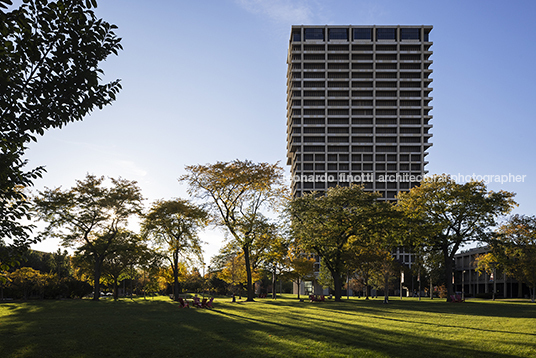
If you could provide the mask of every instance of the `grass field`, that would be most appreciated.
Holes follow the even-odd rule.
[[[275,300],[259,299],[253,303],[231,303],[229,298],[216,300],[214,309],[182,309],[168,298],[143,299],[94,302],[90,300],[39,301],[0,303],[0,357],[487,357],[536,357],[536,305],[525,301],[469,301],[465,303],[450,304],[440,300],[395,299],[388,305],[382,304],[380,299],[367,301],[354,299],[340,303],[330,302],[319,303],[301,302],[289,297]]]

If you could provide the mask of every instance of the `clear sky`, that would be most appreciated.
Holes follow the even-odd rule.
[[[213,0],[209,1],[163,0],[100,0],[96,12],[99,17],[117,25],[124,50],[103,64],[107,80],[121,78],[123,88],[114,104],[94,112],[83,121],[69,124],[62,129],[49,131],[28,151],[29,167],[45,165],[47,169],[43,179],[36,181],[35,189],[60,186],[67,190],[88,173],[136,180],[142,189],[148,206],[154,199],[187,198],[186,187],[177,182],[186,165],[211,163],[237,159],[286,164],[286,57],[291,24],[382,25],[434,25],[430,38],[433,43],[433,136],[426,169],[432,174],[526,175],[523,183],[489,183],[489,189],[515,191],[519,205],[515,212],[536,215],[536,170],[532,156],[536,151],[535,131],[536,37],[536,2],[531,0],[496,1],[366,0]],[[218,230],[206,230],[203,234],[206,263],[219,250],[224,234]],[[58,241],[46,240],[34,248],[46,251],[57,251]]]

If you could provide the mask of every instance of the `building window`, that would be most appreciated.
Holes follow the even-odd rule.
[[[353,39],[356,40],[372,40],[372,29],[368,28],[355,28],[357,29],[353,29]]]
[[[400,34],[401,40],[420,40],[420,29],[416,28],[402,28]]]
[[[292,41],[296,42],[300,42],[301,40],[301,31],[299,30],[293,30],[292,33]]]
[[[380,28],[378,29],[377,30],[377,39],[380,40],[396,40],[396,29],[394,28]]]
[[[335,28],[337,29],[330,29],[328,30],[329,40],[348,40],[348,34],[347,29],[341,29]]]
[[[305,40],[324,40],[324,29],[318,28],[306,28],[305,31]]]

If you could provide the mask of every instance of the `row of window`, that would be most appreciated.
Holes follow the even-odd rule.
[[[415,136],[404,137],[370,136],[355,136],[350,138],[349,136],[327,136],[327,143],[374,143],[372,142],[381,143],[416,143],[420,144],[422,140],[426,144],[428,141],[428,137],[421,138],[421,136],[413,137]],[[298,136],[292,138],[293,144],[304,142],[305,143],[326,143],[326,136]]]
[[[350,129],[351,129],[351,133],[366,134],[373,134],[375,128],[376,134],[397,134],[397,130],[402,134],[421,134],[422,130],[427,135],[429,128],[413,127],[356,127],[348,128],[350,127],[327,127],[327,133],[334,134],[342,133],[343,134],[350,133]],[[326,127],[303,127],[303,133],[326,133]],[[292,127],[292,134],[298,134],[302,133],[302,127]]]
[[[327,101],[327,106],[332,107],[347,107],[351,105],[354,106],[373,106],[374,100],[353,100],[350,105],[350,100],[330,100]],[[325,100],[321,99],[322,100],[303,100],[303,106],[326,106]],[[376,106],[397,106],[397,100],[382,100],[376,99]],[[421,101],[419,100],[400,100],[400,106],[421,106]],[[391,97],[396,97],[396,94],[392,94],[389,92],[378,92],[382,94],[376,97],[384,98]],[[302,106],[302,101],[298,99],[292,100],[292,106]],[[373,97],[372,94],[368,95],[365,93],[358,95],[354,94],[354,97]],[[420,93],[418,92],[412,95],[400,96],[403,97],[420,97]],[[428,106],[430,101],[425,99],[424,106]],[[368,91],[360,91],[363,92],[370,92]]]
[[[372,28],[354,28],[350,33],[349,29],[343,28],[327,28],[327,40],[350,40],[350,35],[352,40],[367,40],[371,41],[380,40],[421,40],[421,28],[401,28],[399,33],[396,28],[378,28],[374,32]],[[314,40],[323,41],[326,39],[325,28],[305,28],[303,34],[304,40]],[[302,34],[299,28],[292,31],[292,41],[297,42],[302,40]],[[428,32],[425,31],[423,41],[428,42],[429,40]]]
[[[424,45],[422,49],[420,44],[414,45],[408,45],[402,44],[398,45],[394,44],[394,45],[371,44],[369,45],[360,43],[358,44],[350,44],[346,45],[336,44],[337,45],[329,44],[325,45],[325,44],[306,44],[293,44],[291,48],[293,52],[301,52],[302,50],[306,52],[325,52],[326,50],[329,52],[347,52],[351,51],[356,52],[372,52],[375,50],[378,52],[396,52],[399,50],[402,52],[413,52],[430,51],[431,45]]]
[[[374,87],[379,88],[384,88],[397,89],[399,83],[400,88],[424,88],[426,91],[429,87],[427,86],[432,82],[425,79],[424,83],[415,79],[405,79],[405,81],[396,82],[386,81],[376,81],[376,83],[371,81],[361,82],[355,81],[351,82],[351,87],[372,88]],[[304,81],[303,88],[325,88],[325,82],[311,81]],[[350,88],[350,82],[329,81],[327,87],[333,88],[337,86],[341,88]],[[333,90],[328,92],[328,97],[348,97],[350,96],[348,91],[339,91]],[[301,81],[292,82],[292,86],[291,90],[301,88]],[[305,94],[308,90],[304,90],[304,96],[308,96]],[[315,91],[313,90],[307,93],[312,93]],[[323,94],[318,96],[325,96]],[[333,83],[330,86],[329,83]],[[314,97],[314,94],[310,95]]]
[[[327,115],[336,116],[349,116],[350,114],[354,116],[368,116],[373,115],[374,110],[373,108],[367,109],[360,109],[353,108],[350,113],[350,109],[327,109]],[[293,109],[291,113],[294,116],[322,116],[326,115],[325,109],[303,109],[303,114],[301,109]],[[404,109],[405,107],[399,110],[400,116],[421,116],[421,109]],[[397,109],[382,109],[376,108],[375,111],[376,115],[381,116],[397,116]],[[422,113],[424,115],[429,115],[430,109],[424,109]],[[382,104],[382,106],[391,107],[396,107],[396,104]]]
[[[303,81],[303,88],[351,88],[388,88],[395,89],[398,87],[397,82],[385,81],[376,81],[375,83],[372,81],[328,81],[326,86],[326,81]],[[404,79],[409,82],[401,81],[399,82],[401,88],[416,88],[427,87],[426,84],[432,81],[425,78],[424,87],[419,79]],[[302,88],[302,81],[293,81],[291,84],[291,89],[297,89]],[[346,97],[349,95],[340,95],[340,97]]]
[[[300,154],[296,154],[295,159],[297,161],[301,161],[303,157],[303,161],[314,161],[318,162],[327,160],[328,161],[344,161],[348,162],[350,159],[355,162],[362,162],[383,161],[394,161],[409,162],[410,160],[414,162],[419,162],[421,158],[420,154],[377,154],[374,156],[371,154],[352,154],[351,156],[347,154],[303,154],[303,156]]]
[[[322,182],[313,183],[311,182],[306,182],[302,183],[298,182],[295,185],[294,190],[306,189],[316,190],[320,189],[324,189],[338,186],[345,187],[349,186],[351,184],[347,182],[328,182],[327,184]],[[399,193],[396,191],[389,191],[385,192],[381,191],[377,191],[382,195],[381,198],[384,199],[390,199],[394,200]],[[420,182],[401,182],[399,188],[402,190],[408,190],[412,187],[420,185]],[[373,190],[374,188],[373,183],[367,182],[363,183],[364,189]],[[385,187],[380,188],[376,186],[376,189],[385,189]],[[394,187],[392,187],[387,189],[398,189]],[[376,185],[381,184],[386,184],[384,183],[376,183]],[[299,193],[298,192],[296,196],[300,197]],[[419,177],[423,175],[419,175]]]
[[[397,118],[375,118],[375,125],[392,125],[397,126],[398,124],[403,125],[422,125],[420,124],[428,125],[429,118],[400,118],[399,122]],[[350,122],[354,125],[374,125],[374,118],[363,117],[365,118],[352,118]],[[326,123],[325,118],[303,118],[303,125],[325,125]],[[328,118],[327,123],[329,125],[349,125],[349,119],[345,118]],[[292,118],[292,125],[294,126],[302,124],[301,118]]]
[[[373,79],[375,74],[376,79],[395,79],[399,78],[404,79],[419,79],[422,77],[429,78],[429,73],[424,73],[419,71],[405,72],[374,72],[371,71],[367,72],[352,72],[351,78],[356,78]],[[303,79],[326,79],[326,72],[324,71],[314,72],[303,72]],[[327,72],[327,79],[346,79],[350,78],[350,72]],[[302,74],[299,72],[292,72],[292,79],[298,79],[302,78]]]
[[[327,115],[339,116],[343,115],[346,116],[350,114],[350,110],[353,115],[365,115],[369,114],[372,115],[373,107],[372,101],[354,101],[354,106],[361,107],[372,107],[368,109],[358,109],[354,108],[350,109],[340,108],[327,108]],[[409,107],[421,107],[420,101],[400,101],[400,108],[400,115],[421,115],[420,108],[405,109]],[[307,108],[303,109],[295,108],[292,111],[292,115],[299,116],[303,114],[305,116],[322,116],[326,114],[326,108]],[[385,100],[384,101],[376,100],[375,107],[397,107],[397,101],[393,100],[389,101]],[[380,109],[376,108],[376,114],[381,115],[396,115],[396,109]],[[425,109],[425,111],[429,111],[429,109]]]
[[[376,145],[375,147],[372,145],[357,145],[347,146],[343,145],[333,146],[327,146],[327,152],[338,153],[347,153],[351,152],[360,153],[373,153],[375,149],[376,153],[395,153],[399,152],[404,153],[421,153],[421,145],[417,144],[418,145],[410,146],[407,145],[403,146],[399,146],[395,145],[391,146],[386,146]],[[303,145],[303,152],[311,153],[320,152],[326,152],[326,145]],[[292,149],[299,153],[301,146],[293,146]],[[424,146],[427,147],[431,145],[425,143]]]
[[[397,91],[396,89],[392,90],[381,90],[377,89],[375,93],[375,97],[421,97],[421,91],[414,86],[411,86],[404,90]],[[348,101],[352,97],[374,97],[374,92],[371,90],[352,90],[351,95],[350,95],[349,91],[340,91],[328,90],[327,97],[348,97]],[[293,99],[301,97],[326,97],[325,90],[302,90],[292,90],[291,95]],[[429,97],[429,92],[433,89],[429,88],[425,88],[423,97]],[[327,100],[332,102],[332,99]]]
[[[399,173],[382,171],[371,172],[367,171],[364,176],[364,178],[357,172],[328,172],[316,173],[310,172],[300,172],[295,179],[300,182],[322,182],[329,181],[333,182],[340,181],[340,182],[347,181],[353,181],[350,176],[355,177],[358,179],[365,179],[361,181],[372,183],[384,182],[391,183],[392,187],[398,183],[396,182],[406,182],[410,175],[417,176],[422,176],[420,169],[410,172],[405,171],[404,173],[398,172]],[[386,178],[386,175],[393,178],[388,178]]]
[[[330,172],[300,172],[297,176],[296,181],[301,182],[327,182],[325,181],[336,182],[353,181],[350,176],[354,177],[357,179],[364,179],[363,182],[376,183],[381,182],[386,183],[390,183],[392,189],[397,183],[397,176],[398,178],[398,182],[406,182],[410,175],[415,177],[419,176],[422,177],[422,171],[418,170],[409,172],[406,171],[402,172],[371,171],[360,171],[348,172],[349,171],[339,172],[334,171]],[[390,181],[386,176],[393,177]],[[361,174],[365,174],[362,177]]]
[[[375,70],[397,70],[397,65],[399,65],[400,69],[403,70],[407,69],[412,70],[421,70],[421,66],[422,64],[425,70],[429,69],[430,63],[375,63]],[[305,62],[302,67],[302,63],[292,63],[289,67],[293,70],[299,70],[303,67],[304,70],[325,70],[325,63],[315,62]],[[350,63],[339,63],[327,62],[327,69],[329,70],[333,69],[338,70],[350,70]],[[352,63],[352,70],[374,70],[374,63]]]
[[[299,164],[296,165],[296,170],[299,171],[303,170],[306,171],[322,171],[326,170],[341,171],[355,170],[373,171],[373,163],[354,163],[350,164],[346,163],[327,163],[327,167],[325,163],[304,163],[303,166]],[[398,171],[397,164],[376,163],[374,164],[376,171]],[[400,166],[399,170],[404,171],[410,171],[410,167],[412,171],[421,171],[421,164],[415,163],[416,164],[402,163],[398,165]]]
[[[375,59],[373,58],[373,54],[352,54],[352,61],[356,61],[371,62],[375,60],[378,61],[389,61],[393,62],[398,61],[410,61],[414,62],[423,60],[431,62],[430,57],[432,55],[425,54],[421,59],[421,55],[417,54],[401,54],[398,59],[397,54],[376,54]],[[303,59],[301,54],[292,54],[292,61],[301,61],[302,59],[305,61],[325,61],[326,59],[325,54],[303,54]],[[350,56],[347,54],[327,54],[327,61],[350,61]]]

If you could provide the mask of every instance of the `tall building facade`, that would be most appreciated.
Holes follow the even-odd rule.
[[[304,25],[292,27],[288,53],[287,94],[287,163],[291,168],[293,196],[298,196],[311,191],[322,191],[333,186],[347,186],[351,183],[363,184],[367,190],[380,192],[383,200],[394,200],[399,191],[406,191],[419,183],[425,174],[427,149],[431,146],[431,94],[432,54],[429,36],[432,26],[321,26]]]

